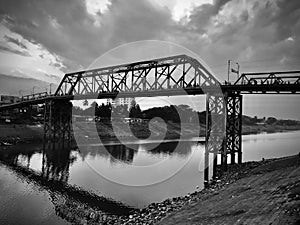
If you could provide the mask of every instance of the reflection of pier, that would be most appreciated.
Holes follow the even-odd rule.
[[[225,168],[227,164],[227,156],[230,156],[231,163],[241,163],[242,159],[241,133],[242,103],[242,94],[296,94],[300,93],[300,71],[257,73],[242,74],[240,78],[233,84],[228,83],[222,84],[211,74],[207,68],[195,59],[185,55],[174,56],[127,64],[71,73],[65,75],[54,95],[48,96],[30,96],[17,103],[8,105],[0,106],[0,110],[6,110],[25,107],[36,104],[44,104],[45,111],[44,122],[45,138],[56,139],[70,139],[71,133],[71,105],[70,100],[89,99],[100,99],[120,97],[140,97],[194,95],[206,95],[206,142],[205,165],[205,181],[208,182],[209,178],[208,173],[209,153],[214,154],[213,176],[215,175],[216,169],[217,155],[221,156],[221,161]]]
[[[56,210],[59,210],[58,214],[64,218],[68,216],[68,211],[66,211],[70,206],[65,204],[75,204],[78,208],[83,205],[87,205],[96,210],[100,210],[105,214],[122,215],[127,214],[133,209],[122,204],[123,203],[116,202],[74,186],[68,184],[69,167],[76,158],[71,154],[72,150],[69,145],[63,147],[62,143],[55,143],[47,143],[43,151],[41,146],[33,148],[26,148],[14,149],[14,147],[6,149],[0,149],[0,162],[16,173],[23,179],[27,180],[29,182],[33,182],[49,192]],[[30,159],[33,154],[42,154],[42,167],[41,171],[36,171],[30,168],[30,166],[20,164],[18,161],[20,155],[26,156],[30,165]],[[61,209],[64,208],[64,213],[67,215],[63,215]]]
[[[47,140],[44,144],[44,149],[42,159],[42,173],[41,175],[48,180],[52,180],[59,181],[66,183],[68,182],[69,173],[69,169],[70,165],[77,159],[73,156],[71,156],[71,149],[69,144],[62,141],[58,142],[48,141]]]

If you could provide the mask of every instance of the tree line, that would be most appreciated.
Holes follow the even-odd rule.
[[[88,116],[95,116],[100,118],[123,117],[147,119],[150,120],[154,118],[160,118],[166,121],[171,121],[177,123],[183,122],[186,123],[197,123],[199,122],[203,124],[205,123],[205,115],[206,115],[205,111],[200,112],[193,110],[190,106],[181,104],[177,106],[171,105],[170,106],[156,107],[144,110],[141,110],[140,106],[133,100],[129,109],[127,105],[121,105],[113,106],[109,103],[104,105],[104,103],[99,105],[94,101],[87,109],[83,109],[77,106],[73,107],[73,114],[77,115]]]

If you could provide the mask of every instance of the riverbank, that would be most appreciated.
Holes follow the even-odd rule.
[[[107,142],[107,141],[128,140],[135,140],[135,136],[141,139],[145,139],[149,138],[155,140],[161,140],[164,136],[166,140],[169,140],[183,138],[192,138],[198,133],[200,138],[205,136],[205,125],[200,125],[200,133],[199,131],[199,127],[188,123],[178,124],[170,122],[166,125],[161,123],[150,123],[150,130],[147,124],[134,124],[130,126],[131,131],[128,131],[128,124],[122,123],[115,123],[118,125],[113,128],[110,124],[97,122],[96,129],[95,128],[94,122],[76,122],[73,127],[74,131],[76,134],[76,140],[78,140],[82,143],[86,142],[91,143],[94,139],[97,143],[100,137],[102,141]],[[5,142],[13,144],[20,142],[28,142],[43,141],[43,125],[10,124],[0,124],[0,142]],[[242,135],[264,133],[262,132],[270,133],[290,131],[300,130],[300,125],[271,125],[266,124],[262,125],[242,125]]]
[[[248,162],[237,165],[229,165],[228,172],[223,172],[218,166],[218,179],[210,184],[209,188],[192,193],[185,196],[168,199],[160,203],[153,203],[143,209],[132,210],[129,215],[123,216],[110,215],[105,215],[100,211],[77,203],[73,201],[61,205],[59,211],[60,216],[73,224],[168,224],[210,224],[214,225],[221,224],[299,224],[300,218],[300,159],[298,155],[255,162]]]
[[[300,218],[300,157],[299,159],[299,155],[277,159],[273,159],[257,162],[249,162],[238,165],[230,165],[228,171],[222,174],[209,188],[183,197],[173,198],[157,204],[152,204],[146,208],[126,219],[121,220],[120,224],[194,224],[254,224],[299,224]]]
[[[42,141],[43,139],[43,126],[41,125],[37,125],[17,124],[1,124],[0,126],[0,145],[2,144],[1,143],[16,144],[20,142],[27,143],[25,142]]]
[[[191,198],[189,203],[185,203],[180,210],[170,213],[163,218],[159,223],[164,225],[173,224],[210,224],[214,225],[221,224],[299,224],[300,220],[300,156],[294,156],[260,162],[231,166],[230,171],[221,176],[223,178],[207,190],[196,194],[196,198]]]
[[[242,128],[242,135],[252,134],[267,133],[285,132],[290,131],[300,130],[300,125],[278,125],[268,124],[265,124],[261,125],[243,125]]]

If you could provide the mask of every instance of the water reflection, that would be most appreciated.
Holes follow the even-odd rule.
[[[44,150],[42,156],[42,171],[41,175],[48,180],[52,180],[59,181],[66,183],[68,182],[69,173],[69,169],[70,165],[74,163],[76,161],[76,157],[73,155],[71,155],[71,150],[70,146],[64,146],[64,143],[58,142],[53,142],[49,141],[46,143],[44,143]]]
[[[56,215],[71,221],[70,215],[77,215],[76,209],[83,205],[87,205],[103,212],[103,216],[114,214],[127,214],[134,208],[141,208],[153,202],[160,202],[167,198],[183,195],[195,190],[196,186],[203,187],[203,171],[199,170],[203,168],[204,145],[196,141],[185,141],[179,142],[175,140],[159,144],[143,141],[136,143],[129,143],[125,146],[115,142],[107,143],[107,145],[86,145],[77,147],[73,144],[69,145],[53,142],[44,143],[44,147],[40,144],[26,144],[0,148],[0,174],[2,179],[8,175],[13,179],[11,174],[5,172],[7,168],[15,173],[20,180],[33,185],[24,185],[24,192],[38,192],[31,186],[37,186],[38,190],[42,189],[49,193],[50,202],[54,207]],[[294,154],[298,152],[300,132],[291,132],[291,133],[251,135],[243,136],[243,161],[254,160],[259,160],[263,157],[267,158]],[[94,171],[104,172],[115,177],[119,182],[142,180],[151,181],[162,177],[169,172],[181,168],[172,176],[162,182],[141,187],[121,185],[117,182],[110,181]],[[5,210],[13,215],[15,210],[9,201],[5,204]],[[43,208],[38,206],[46,203],[37,203],[36,208]],[[150,165],[160,164],[155,168]],[[17,196],[12,190],[12,195]],[[4,179],[4,183],[8,181]]]
[[[69,198],[74,198],[77,196],[77,201],[98,201],[94,206],[99,205],[100,200],[102,205],[106,205],[102,202],[109,202],[120,208],[124,208],[123,212],[119,209],[115,211],[124,213],[131,208],[125,206],[141,207],[155,201],[160,201],[165,198],[184,194],[191,191],[198,185],[202,183],[200,178],[190,185],[187,183],[182,184],[180,176],[167,182],[176,184],[174,190],[169,190],[162,184],[137,190],[137,189],[116,184],[100,177],[88,167],[92,165],[95,168],[119,176],[120,180],[138,180],[142,177],[150,180],[162,174],[167,171],[172,171],[182,164],[187,157],[191,156],[193,147],[197,146],[197,142],[190,142],[190,141],[179,143],[177,140],[159,144],[147,142],[135,143],[130,143],[126,146],[117,143],[113,143],[106,145],[87,145],[78,147],[74,145],[64,145],[58,142],[49,142],[42,144],[19,145],[0,150],[0,161],[16,172],[40,185],[51,192],[57,192]],[[155,174],[151,169],[141,172],[140,166],[152,165],[156,163],[161,163],[162,172]],[[113,207],[103,207],[104,211],[108,210],[110,214],[114,211]],[[198,156],[196,160],[201,158],[198,150]],[[198,167],[198,160],[194,167]],[[132,197],[136,193],[138,197]],[[196,173],[191,173],[192,177]],[[120,204],[121,201],[126,205]]]
[[[128,163],[132,163],[134,156],[136,153],[136,151],[123,145],[105,145],[107,146],[99,145],[83,145],[78,149],[83,160],[85,160],[87,156],[94,158],[99,157],[108,158],[112,163],[119,162],[117,161]]]
[[[88,191],[75,185],[69,185],[69,176],[70,168],[77,159],[76,152],[77,152],[76,148],[56,142],[46,142],[43,147],[38,144],[12,146],[12,147],[0,148],[0,164],[3,164],[7,168],[16,173],[20,179],[29,183],[33,183],[49,193],[57,215],[61,215],[62,218],[70,217],[69,209],[74,211],[74,207],[80,207],[80,204],[88,205],[93,208],[101,211],[105,214],[122,215],[127,214],[133,209],[111,199],[100,196],[91,191]],[[6,207],[8,212],[10,207],[8,204]],[[76,213],[71,215],[75,217]],[[31,160],[34,158],[39,160]]]
[[[109,159],[111,163],[126,163],[131,164],[134,162],[134,158],[137,156],[138,152],[147,152],[147,154],[154,155],[172,156],[176,155],[178,156],[185,157],[191,154],[191,146],[196,142],[179,142],[177,139],[171,142],[161,143],[157,146],[157,143],[151,143],[145,142],[135,144],[131,143],[124,145],[117,143],[109,143],[106,145],[81,145],[78,149],[81,156],[84,160],[88,156],[94,159],[100,156],[101,157]]]

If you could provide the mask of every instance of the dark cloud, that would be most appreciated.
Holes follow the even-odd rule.
[[[0,45],[0,51],[8,52],[19,55],[28,57],[31,56],[27,51],[20,51],[7,46]]]
[[[209,42],[198,43],[199,41],[189,43],[189,47],[196,46],[200,55],[204,55],[209,65],[217,65],[223,63],[222,71],[226,71],[226,60],[231,59],[248,63],[242,63],[242,69],[251,70],[272,70],[297,69],[298,65],[294,62],[296,60],[300,61],[300,1],[294,0],[268,0],[262,1],[258,0],[246,1],[233,0],[229,1],[215,1],[213,5],[208,4],[197,7],[191,14],[190,18],[189,27],[190,32],[196,35],[204,35]],[[219,77],[225,77],[224,73]],[[286,60],[281,59],[286,58]]]
[[[25,49],[27,50],[27,46],[20,41],[19,39],[15,38],[5,35],[4,38],[7,42],[10,42],[15,44],[20,47],[20,48]]]
[[[210,21],[214,16],[216,16],[225,4],[231,0],[214,0],[212,4],[204,4],[199,6],[194,9],[190,16],[190,21],[189,25],[197,31],[201,33],[207,32],[205,31],[209,29]]]
[[[2,10],[2,18],[10,18],[6,24],[11,30],[21,35],[32,42],[39,43],[51,52],[61,57],[66,67],[72,70],[77,69],[79,65],[86,67],[95,59],[109,49],[123,43],[140,40],[159,38],[173,22],[171,19],[171,13],[165,9],[155,7],[147,1],[135,0],[119,1],[121,0],[112,0],[109,9],[104,14],[100,14],[95,17],[87,13],[85,2],[81,0],[59,0],[55,1],[51,0],[40,1],[30,0],[25,1],[11,0],[9,1],[1,0],[0,3]],[[95,19],[100,20],[100,26],[97,26]]]
[[[300,0],[251,0],[247,1],[233,0],[216,0],[211,4],[205,4],[195,8],[192,12],[187,23],[177,23],[172,20],[171,12],[166,8],[156,6],[147,0],[112,0],[106,11],[95,15],[90,15],[86,9],[85,1],[79,0],[46,0],[42,1],[32,0],[21,1],[17,0],[0,0],[0,17],[9,29],[21,35],[33,44],[39,44],[61,59],[65,67],[60,68],[65,72],[85,68],[103,53],[121,44],[148,39],[171,40],[187,47],[199,54],[210,65],[226,64],[227,58],[245,61],[252,61],[262,59],[272,59],[274,64],[278,63],[284,56],[288,59],[300,58],[300,19]],[[7,37],[6,40],[19,45],[18,40]]]

